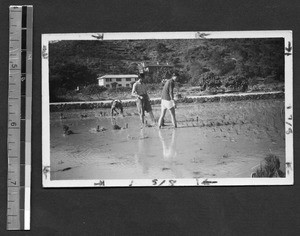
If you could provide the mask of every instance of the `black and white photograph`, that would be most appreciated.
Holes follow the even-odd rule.
[[[291,31],[234,31],[230,32],[166,32],[120,33],[42,34],[42,99],[43,187],[94,187],[157,186],[256,185],[293,185],[293,138],[292,59],[291,51],[292,35]]]

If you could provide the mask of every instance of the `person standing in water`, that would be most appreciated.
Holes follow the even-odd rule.
[[[153,126],[155,123],[155,121],[151,106],[149,97],[147,91],[147,89],[143,81],[145,76],[143,72],[139,75],[139,79],[133,84],[132,92],[132,96],[136,97],[137,99],[136,101],[138,112],[139,113],[142,126],[142,128],[144,127],[145,119],[144,120],[145,114],[145,110],[148,114],[149,113]]]
[[[174,91],[175,83],[178,77],[178,73],[174,72],[176,73],[173,73],[171,79],[170,79],[165,83],[162,91],[161,106],[161,114],[158,123],[158,127],[161,128],[165,115],[167,110],[169,110],[174,128],[177,128],[177,124],[176,120],[175,113],[176,104],[174,98]]]

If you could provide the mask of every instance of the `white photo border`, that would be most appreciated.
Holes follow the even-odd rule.
[[[216,186],[269,185],[294,185],[294,170],[293,131],[293,50],[292,31],[286,30],[272,30],[270,31],[211,31],[199,32],[195,31],[191,32],[149,32],[95,33],[75,33],[53,34],[42,34],[41,52],[42,68],[42,166],[42,179],[43,187],[114,187],[161,186]],[[284,178],[196,178],[174,179],[133,179],[109,180],[104,179],[78,180],[51,180],[50,175],[50,119],[49,86],[49,42],[61,40],[130,40],[153,39],[194,39],[197,38],[210,39],[249,38],[284,38],[285,70],[285,141],[286,174]]]

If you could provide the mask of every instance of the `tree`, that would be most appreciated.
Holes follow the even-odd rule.
[[[52,89],[63,88],[70,90],[76,89],[79,86],[85,86],[95,82],[96,78],[97,78],[96,74],[92,73],[86,66],[80,64],[70,63],[72,62],[65,64],[58,64],[58,63],[51,67],[50,68],[50,84],[52,88]]]
[[[61,87],[71,90],[81,85],[87,85],[95,83],[96,74],[107,74],[111,73],[130,74],[138,73],[137,62],[145,61],[147,63],[166,62],[170,62],[184,74],[186,80],[192,84],[202,84],[201,75],[207,72],[211,72],[218,76],[239,76],[248,79],[259,77],[272,79],[272,81],[282,81],[284,78],[284,42],[283,38],[247,38],[243,39],[239,38],[234,39],[172,39],[130,40],[100,41],[72,41],[64,40],[50,44],[49,54],[50,78],[51,89],[55,89]],[[164,68],[158,68],[154,71],[149,73],[146,79],[147,83],[160,83],[161,80],[169,75]]]
[[[100,99],[101,97],[101,93],[107,90],[107,88],[103,86],[99,86],[98,84],[93,84],[86,86],[83,90],[83,94],[90,96],[95,95]]]

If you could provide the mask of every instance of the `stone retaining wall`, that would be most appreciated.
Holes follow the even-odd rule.
[[[197,103],[214,102],[218,102],[248,100],[271,99],[284,98],[284,92],[270,92],[268,93],[254,93],[232,94],[211,95],[207,96],[190,96],[178,99],[177,103]],[[50,111],[52,112],[63,111],[73,109],[86,109],[107,108],[111,108],[111,101],[98,101],[96,102],[80,102],[50,103]],[[126,107],[136,106],[135,100],[132,99],[128,100],[122,100],[123,106]],[[151,99],[151,105],[160,104],[161,101],[160,98]]]

